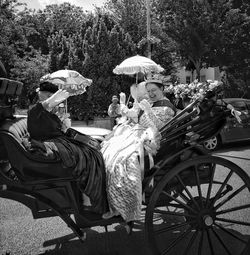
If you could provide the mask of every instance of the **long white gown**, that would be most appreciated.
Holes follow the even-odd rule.
[[[130,221],[139,220],[141,215],[142,197],[142,182],[144,174],[144,158],[145,152],[152,160],[152,156],[156,154],[159,147],[160,139],[159,129],[174,116],[174,112],[170,107],[164,106],[152,107],[152,111],[148,114],[144,113],[141,115],[137,124],[127,122],[117,126],[110,137],[102,143],[101,151],[104,158],[106,169],[106,186],[108,199],[110,210],[113,213],[120,214],[126,222]]]

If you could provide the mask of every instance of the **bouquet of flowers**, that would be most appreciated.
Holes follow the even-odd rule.
[[[194,100],[199,98],[201,99],[205,96],[208,91],[212,91],[219,87],[222,83],[218,81],[214,81],[208,80],[205,82],[198,82],[198,80],[195,80],[195,81],[189,84],[181,84],[171,85],[166,88],[165,88],[164,92],[168,93],[169,94],[174,94],[175,98],[178,98],[184,100],[188,100],[189,102],[194,101]]]

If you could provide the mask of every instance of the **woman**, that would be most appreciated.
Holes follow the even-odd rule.
[[[73,177],[80,179],[80,188],[83,194],[90,198],[91,206],[91,210],[101,214],[106,213],[108,206],[106,197],[105,178],[106,180],[104,163],[101,152],[86,143],[78,141],[68,135],[71,132],[65,133],[70,124],[67,114],[66,116],[57,115],[58,105],[70,96],[68,92],[64,90],[59,90],[54,84],[47,82],[41,83],[38,93],[39,101],[28,112],[28,117],[27,122],[30,139],[29,148],[31,152],[49,158],[60,158],[62,161],[62,168],[72,168],[74,169],[72,173]]]
[[[121,112],[132,118],[114,129],[112,136],[107,138],[102,144],[102,151],[106,168],[106,185],[110,212],[104,214],[102,218],[109,218],[120,214],[126,222],[132,221],[140,219],[141,214],[142,194],[142,183],[144,172],[144,152],[147,153],[151,161],[151,168],[153,165],[153,158],[152,156],[156,154],[159,147],[160,139],[159,129],[175,115],[175,109],[168,99],[163,96],[163,85],[161,81],[157,80],[150,80],[145,83],[144,90],[142,85],[139,90],[132,87],[131,94],[135,101],[133,109],[127,109],[124,104],[125,100],[121,100]],[[149,102],[145,97],[148,97],[152,104],[152,106]]]

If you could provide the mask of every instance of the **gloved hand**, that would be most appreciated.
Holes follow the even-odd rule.
[[[120,104],[125,104],[126,102],[126,97],[125,93],[121,92],[119,95],[120,97]]]
[[[151,106],[149,102],[145,99],[143,99],[139,104],[140,108],[146,113],[149,113],[151,110]]]
[[[47,107],[47,108],[51,109],[55,107],[57,105],[64,101],[68,98],[70,94],[66,90],[62,90],[60,89],[56,92],[50,97],[44,101],[44,103]]]
[[[64,132],[68,131],[66,130],[71,127],[71,120],[72,119],[66,118],[62,120],[62,131]]]

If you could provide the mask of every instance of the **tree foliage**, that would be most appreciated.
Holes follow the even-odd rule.
[[[18,23],[18,17],[16,14],[16,9],[18,5],[17,0],[2,0],[0,3],[0,35],[1,33],[0,40],[0,59],[3,63],[8,74],[9,75],[10,70],[18,56],[24,56],[24,51],[27,46],[27,41],[24,34],[24,27]]]
[[[194,0],[190,1],[180,0],[162,0],[156,1],[161,9],[156,9],[159,20],[164,27],[163,29],[169,37],[173,39],[176,44],[176,49],[185,61],[192,61],[198,74],[202,65],[217,65],[222,66],[233,60],[228,58],[230,55],[235,56],[237,50],[234,43],[241,41],[240,35],[235,33],[239,28],[244,29],[244,22],[248,22],[247,16],[238,9],[235,9],[231,0]]]
[[[21,11],[17,8],[19,4],[17,0],[1,0],[0,5],[0,60],[4,65],[9,77],[23,81],[25,85],[23,97],[23,105],[27,104],[24,97],[39,83],[39,78],[46,73],[66,68],[76,70],[84,76],[92,79],[93,83],[84,95],[70,98],[69,105],[73,110],[78,109],[96,113],[106,110],[113,94],[123,91],[129,94],[129,87],[136,79],[125,75],[116,75],[111,71],[126,58],[138,54],[147,56],[149,41],[151,46],[152,59],[166,69],[165,73],[174,75],[177,64],[186,65],[199,71],[202,66],[220,66],[227,73],[227,94],[244,95],[250,97],[249,73],[250,39],[249,29],[250,25],[250,5],[248,0],[150,0],[150,21],[151,37],[147,38],[147,8],[145,0],[107,0],[105,8],[97,8],[92,12],[85,12],[79,7],[66,3],[58,5],[47,5],[45,9],[36,11],[25,8]]]

